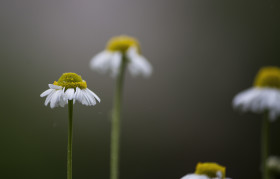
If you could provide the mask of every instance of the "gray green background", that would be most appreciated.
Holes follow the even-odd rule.
[[[227,167],[227,176],[236,179],[260,179],[260,156],[260,133],[261,115],[249,114],[242,115],[231,108],[231,101],[235,94],[251,86],[255,75],[260,67],[267,65],[280,65],[280,0],[243,0],[237,1],[220,0],[94,0],[0,0],[0,73],[1,77],[0,124],[0,179],[66,179],[67,115],[67,108],[59,108],[51,109],[43,105],[45,99],[38,96],[48,88],[48,84],[58,79],[63,72],[76,72],[86,80],[90,89],[100,96],[102,102],[94,107],[88,107],[77,104],[74,107],[73,179],[109,179],[110,116],[115,82],[109,75],[101,75],[89,69],[89,60],[104,48],[107,41],[113,36],[125,34],[137,37],[141,43],[143,55],[149,59],[154,68],[154,73],[150,79],[134,78],[127,73],[123,97],[120,179],[178,179],[188,173],[193,172],[197,162],[217,162]],[[271,153],[280,155],[279,135],[280,121],[272,122]]]

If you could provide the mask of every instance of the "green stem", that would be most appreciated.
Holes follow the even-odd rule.
[[[113,179],[118,179],[119,171],[119,153],[120,133],[120,118],[121,104],[122,92],[124,77],[125,75],[126,61],[125,57],[123,57],[121,67],[120,65],[120,70],[118,75],[116,85],[114,102],[112,118],[111,140],[111,163],[110,178]]]
[[[67,161],[67,179],[72,179],[72,134],[73,136],[72,132],[73,126],[72,128],[73,124],[73,100],[68,100],[68,110],[69,118],[68,135],[68,144]]]
[[[262,141],[261,147],[262,157],[261,155],[262,163],[262,178],[265,179],[270,179],[269,172],[266,163],[267,157],[268,159],[269,147],[269,122],[268,113],[267,111],[264,115],[262,125],[262,131],[261,138],[262,136],[261,143]]]

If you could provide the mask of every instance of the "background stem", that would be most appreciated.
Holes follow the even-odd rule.
[[[73,100],[68,100],[68,115],[69,119],[68,134],[68,144],[67,161],[67,179],[72,179],[72,135],[73,127],[72,129],[73,121]]]
[[[125,55],[123,55],[122,64],[121,64],[119,73],[117,79],[115,93],[113,111],[112,117],[111,146],[111,163],[110,178],[113,179],[118,179],[119,171],[119,153],[120,133],[120,118],[121,104],[122,92],[123,84],[125,73],[126,62]]]
[[[270,179],[269,176],[269,172],[266,163],[267,157],[268,159],[269,147],[269,123],[268,112],[265,112],[263,119],[262,126],[262,131],[261,138],[262,136],[261,143],[261,150],[262,154],[261,158],[262,166],[262,178],[265,179]]]

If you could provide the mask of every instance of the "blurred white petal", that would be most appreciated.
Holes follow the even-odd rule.
[[[110,72],[112,77],[116,77],[118,75],[122,61],[122,55],[123,55],[121,51],[116,51],[112,52],[110,51],[104,50],[92,58],[90,62],[90,68],[94,70],[96,70],[103,73],[108,72]],[[137,52],[136,47],[132,46],[127,50],[125,55],[128,60],[128,64],[127,64],[129,72],[134,76],[141,75],[145,77],[149,77],[152,73],[153,69],[152,65],[149,62],[145,57],[141,55]]]
[[[128,68],[131,74],[135,76],[140,75],[144,76],[145,77],[149,77],[152,73],[152,67],[151,65],[146,58],[141,55],[137,53],[137,51],[135,47],[131,47],[127,52],[127,56],[130,61],[129,65],[128,63]]]
[[[119,52],[115,52],[112,57],[111,64],[111,73],[112,77],[116,77],[118,75],[120,68],[121,62],[122,64],[122,54]]]
[[[205,175],[190,174],[189,174],[185,176],[180,179],[211,179]]]
[[[91,59],[90,63],[90,67],[92,70],[96,70],[101,73],[105,73],[111,70],[111,63],[114,53],[104,50],[106,51],[103,51],[99,53]]]
[[[269,111],[269,117],[271,121],[274,121],[280,114],[280,90],[272,88],[260,88],[254,87],[241,92],[234,97],[233,102],[233,107],[241,110],[242,111],[249,111],[257,113],[259,113],[263,112],[267,110]]]

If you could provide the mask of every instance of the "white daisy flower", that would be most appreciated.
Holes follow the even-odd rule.
[[[225,167],[220,165],[216,163],[207,162],[205,163],[199,163],[197,164],[195,173],[185,175],[185,176],[180,179],[231,179],[229,178],[225,178],[225,173],[226,169]]]
[[[43,97],[47,96],[45,103],[46,107],[50,102],[50,108],[59,107],[57,106],[64,107],[67,103],[68,105],[68,100],[73,100],[73,102],[77,101],[87,106],[94,106],[96,103],[96,99],[99,103],[100,102],[100,98],[93,92],[87,88],[87,84],[86,81],[82,80],[81,76],[80,76],[75,73],[64,73],[59,79],[56,83],[56,80],[53,84],[49,84],[49,89],[43,92],[40,96]]]
[[[265,67],[261,69],[256,77],[254,87],[253,87],[241,92],[234,97],[233,102],[233,107],[241,110],[242,111],[249,111],[257,113],[262,113],[268,110],[270,121],[275,121],[280,114],[280,69],[276,67]]]
[[[105,50],[94,56],[90,62],[91,69],[96,70],[102,73],[110,72],[113,77],[115,77],[118,75],[120,68],[122,62],[127,62],[127,66],[130,73],[134,76],[143,75],[141,76],[147,77],[152,74],[152,67],[148,60],[143,56],[141,55],[139,42],[135,39],[131,37],[127,36],[118,36],[113,38],[108,42],[106,50]]]

